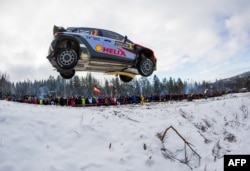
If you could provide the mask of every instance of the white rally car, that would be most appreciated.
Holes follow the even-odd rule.
[[[63,78],[68,79],[72,78],[76,71],[86,71],[101,72],[109,74],[119,75],[120,79],[124,82],[128,82],[132,80],[135,75],[150,76],[156,69],[156,59],[152,50],[143,46],[134,43],[127,38],[127,36],[123,36],[115,32],[97,28],[77,27],[70,27],[66,29],[62,27],[54,26],[53,32],[54,38],[50,46],[47,58],[60,74]]]

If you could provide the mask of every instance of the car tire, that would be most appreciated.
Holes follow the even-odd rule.
[[[71,79],[75,74],[75,70],[71,70],[71,71],[64,72],[60,72],[60,75],[63,77],[61,78],[67,79]]]
[[[147,77],[151,75],[153,73],[154,69],[154,65],[152,60],[148,58],[141,58],[138,65],[138,71],[140,75]]]
[[[133,78],[127,76],[121,75],[119,75],[120,80],[126,83],[131,81]]]
[[[57,55],[56,61],[58,65],[61,69],[71,69],[76,66],[76,65],[78,61],[78,56],[75,50],[67,48],[60,50]]]

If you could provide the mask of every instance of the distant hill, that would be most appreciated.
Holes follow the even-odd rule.
[[[216,83],[215,81],[214,85],[220,85],[220,87],[224,87],[222,89],[227,91],[240,92],[245,92],[250,90],[250,71],[237,75],[224,79],[221,80]]]
[[[245,80],[249,80],[250,82],[250,71],[243,73],[238,75],[227,78],[222,80],[223,81],[227,82],[227,81],[231,82],[231,81],[235,82],[233,81],[238,81],[239,79],[242,80],[240,79]]]

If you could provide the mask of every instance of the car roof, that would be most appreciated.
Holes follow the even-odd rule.
[[[125,37],[125,36],[122,35],[113,31],[108,30],[104,29],[97,28],[87,27],[68,27],[66,30],[70,32],[80,32],[78,33],[84,32],[90,34],[95,30],[97,30],[99,32],[98,36],[106,37],[108,38],[115,39],[120,41],[124,41]],[[131,40],[127,39],[128,44],[129,43],[134,43]]]

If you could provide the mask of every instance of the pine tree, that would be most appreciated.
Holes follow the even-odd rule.
[[[106,78],[105,81],[105,87],[104,85],[105,94],[104,92],[105,96],[110,96],[111,94],[111,89],[109,83],[109,82]]]
[[[182,94],[184,93],[184,85],[181,79],[179,77],[176,84],[177,84],[177,92],[175,93]]]
[[[154,83],[154,93],[159,94],[157,95],[161,94],[161,83],[159,79],[155,74],[153,79]]]
[[[174,82],[172,78],[173,77],[170,77],[168,82],[167,83],[167,89],[169,94],[173,94],[174,92]]]
[[[141,79],[139,81],[141,85],[142,88],[142,92],[144,96],[149,96],[153,94],[154,94],[151,84],[147,77],[141,77]]]

